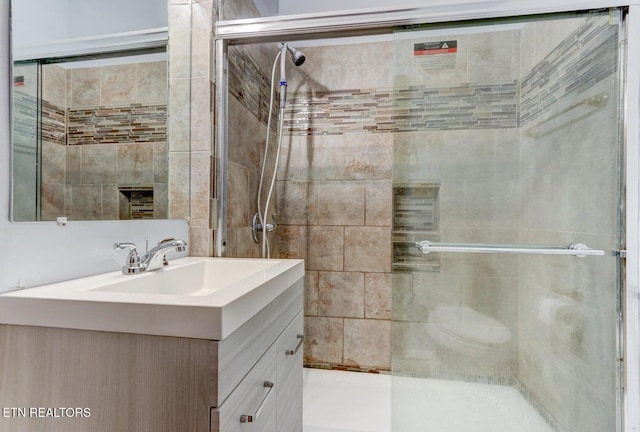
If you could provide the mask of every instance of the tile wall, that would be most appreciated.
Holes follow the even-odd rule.
[[[51,220],[59,216],[66,216],[73,220],[111,220],[120,218],[121,201],[126,201],[126,197],[119,192],[120,187],[142,187],[154,190],[154,212],[148,216],[167,218],[166,105],[166,61],[115,66],[67,69],[54,65],[43,66],[43,147],[41,220]]]
[[[393,136],[389,134],[373,135],[360,134],[340,136],[288,136],[278,175],[278,206],[280,226],[278,236],[282,257],[305,259],[307,272],[305,315],[305,361],[309,364],[328,364],[360,368],[390,369],[391,269],[391,191]],[[309,161],[313,161],[313,167],[309,167]]]
[[[213,191],[213,83],[213,62],[212,27],[217,15],[217,0],[169,0],[169,108],[169,218],[186,218],[189,222],[189,253],[193,256],[213,256],[213,230],[211,226],[210,210]]]
[[[67,149],[67,106],[68,86],[66,70],[56,65],[43,66],[42,73],[42,169],[40,216],[42,220],[54,220],[59,216],[67,216],[71,218],[72,185],[67,183],[66,153]],[[102,199],[92,201],[93,207],[102,206]],[[99,219],[103,216],[101,211],[96,211],[92,219]],[[102,194],[101,188],[98,193],[99,198]],[[79,214],[75,217],[87,217]]]
[[[170,0],[170,105],[169,110],[170,174],[170,217],[190,217],[190,255],[212,257],[214,246],[212,203],[215,196],[215,129],[213,108],[215,97],[215,48],[212,36],[214,23],[224,11],[226,19],[259,16],[251,1],[243,0],[222,2],[218,0]],[[265,97],[267,78],[270,62],[262,53],[262,48],[234,48],[229,51],[233,71],[230,75],[231,96],[229,100],[230,120],[229,129],[228,234],[225,256],[240,257],[254,257],[260,254],[259,248],[252,240],[250,223],[256,208],[257,185],[266,128],[265,113]]]
[[[257,199],[262,164],[265,152],[270,96],[270,83],[272,64],[277,52],[277,44],[255,44],[257,45],[234,46],[229,49],[229,146],[228,209],[227,242],[226,255],[236,257],[261,257],[262,246],[253,241],[251,227],[252,219],[257,211]],[[277,99],[273,109],[269,151],[267,155],[267,165],[262,193],[263,206],[267,196],[271,177],[274,170],[277,143],[275,132],[278,104]],[[224,16],[228,19],[256,17],[259,13],[251,1],[245,0],[225,3]],[[269,214],[277,212],[276,201],[276,194],[273,194]],[[275,249],[274,236],[270,235],[271,249]],[[270,215],[267,223],[274,223]]]
[[[431,70],[427,59],[413,56],[414,44],[426,39],[306,48],[307,62],[300,69],[300,79],[289,86],[297,89],[291,96],[288,145],[279,171],[280,221],[286,225],[281,233],[282,255],[307,259],[306,363],[343,368],[390,370],[392,361],[392,343],[401,347],[401,358],[393,358],[394,365],[417,371],[472,373],[436,355],[423,342],[427,307],[438,300],[436,286],[452,283],[461,288],[448,295],[449,301],[458,302],[472,293],[461,290],[477,261],[449,267],[448,280],[421,275],[402,274],[392,279],[392,183],[441,185],[441,230],[447,235],[460,235],[499,222],[491,220],[478,193],[459,194],[466,184],[482,191],[495,187],[502,189],[510,173],[497,173],[496,161],[504,156],[497,149],[501,140],[517,136],[518,62],[513,62],[493,75],[486,57],[499,59],[498,49],[514,50],[519,36],[512,31],[483,35],[483,45],[464,35],[452,37],[458,40],[458,53],[446,70]],[[489,297],[509,293],[509,270],[491,262],[484,277],[493,287]],[[478,60],[468,53],[477,47],[493,44],[498,48]],[[448,169],[466,171],[466,177],[442,175]],[[486,294],[476,293],[478,303],[488,303]],[[514,324],[512,312],[501,318]],[[479,165],[470,170],[471,159]],[[392,303],[395,322],[392,330]],[[486,313],[496,315],[494,308]]]
[[[230,74],[229,79],[230,96],[229,104],[229,203],[227,241],[227,255],[239,257],[261,257],[261,245],[253,242],[251,227],[252,218],[257,211],[257,197],[266,139],[269,102],[270,56],[277,51],[275,44],[257,46],[233,47],[229,51],[230,71],[243,69],[243,74]],[[273,170],[276,148],[275,121],[272,126],[268,156],[268,164],[265,173],[262,195],[263,207],[267,195]],[[275,194],[272,199],[269,213],[277,212]],[[274,106],[274,117],[278,108]],[[273,223],[271,217],[267,221]]]
[[[391,43],[361,45],[325,47],[303,47],[307,61],[294,71],[295,75],[290,79],[287,115],[287,131],[283,155],[278,168],[278,208],[280,225],[278,235],[281,256],[306,259],[305,317],[305,364],[362,370],[389,370],[391,365],[391,212],[393,133],[372,133],[376,115],[389,115],[387,105],[393,84],[389,59],[393,53]],[[339,61],[340,54],[352,60],[347,63]]]
[[[344,137],[326,137],[319,135],[310,138],[318,141],[328,165],[320,162],[310,170],[306,163],[295,166],[289,163],[294,140],[307,138],[286,134],[283,141],[282,158],[278,167],[278,182],[272,211],[277,213],[278,229],[271,239],[273,257],[307,258],[307,319],[321,318],[317,323],[307,324],[308,330],[320,337],[337,342],[320,345],[319,350],[334,352],[331,363],[389,369],[390,319],[390,221],[389,199],[391,188],[391,173],[392,135],[369,140],[355,135],[349,139],[357,140],[357,151],[333,167],[330,159],[343,156],[335,152],[344,142]],[[267,128],[270,72],[277,49],[275,43],[251,46],[232,47],[229,51],[230,73],[229,124],[229,171],[228,256],[260,256],[260,247],[251,240],[250,221],[256,211],[257,190]],[[289,103],[294,110],[298,103],[300,86],[309,81],[309,77],[295,80],[294,75],[306,75],[305,69],[293,70],[294,66],[289,64]],[[226,2],[225,18],[257,16],[250,2]],[[371,238],[382,250],[373,261],[366,257]],[[273,167],[276,137],[272,129],[267,165]],[[365,341],[372,335],[379,337],[382,349],[373,350]],[[342,359],[344,334],[350,337],[347,341],[346,360]],[[318,253],[308,257],[307,245],[313,243]],[[282,174],[285,164],[297,174]],[[317,363],[316,359],[307,356],[307,363]],[[318,323],[328,330],[323,335]],[[313,220],[312,226],[306,227],[309,219]],[[320,286],[324,302],[320,302]],[[315,199],[307,200],[311,193]]]

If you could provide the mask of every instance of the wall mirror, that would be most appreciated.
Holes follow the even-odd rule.
[[[13,162],[13,196],[12,221],[47,221],[62,217],[74,220],[165,219],[169,217],[167,112],[168,104],[168,72],[166,51],[168,28],[166,0],[114,0],[109,2],[80,0],[13,0],[11,6],[13,73]]]

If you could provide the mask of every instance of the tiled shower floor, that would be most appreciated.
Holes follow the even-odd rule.
[[[514,388],[506,386],[403,377],[304,368],[304,432],[388,432],[392,430],[392,378],[393,382],[393,432],[554,432]]]

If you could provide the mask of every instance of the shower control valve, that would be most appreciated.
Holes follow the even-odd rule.
[[[267,222],[264,227],[260,222],[258,213],[256,213],[253,218],[252,223],[252,231],[254,242],[260,243],[260,239],[258,237],[258,233],[268,232],[267,233],[274,231],[277,227],[276,213],[272,213],[273,224]]]

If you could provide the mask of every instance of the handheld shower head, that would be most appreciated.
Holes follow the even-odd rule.
[[[293,63],[297,66],[301,65],[305,62],[306,58],[302,51],[287,45],[288,50],[291,55]]]
[[[282,51],[283,46],[284,47],[288,50],[291,55],[292,62],[297,66],[299,66],[303,64],[306,58],[302,51],[299,50],[293,47],[292,47],[286,43],[281,43],[280,42],[279,47]],[[284,57],[284,52],[283,55]]]

